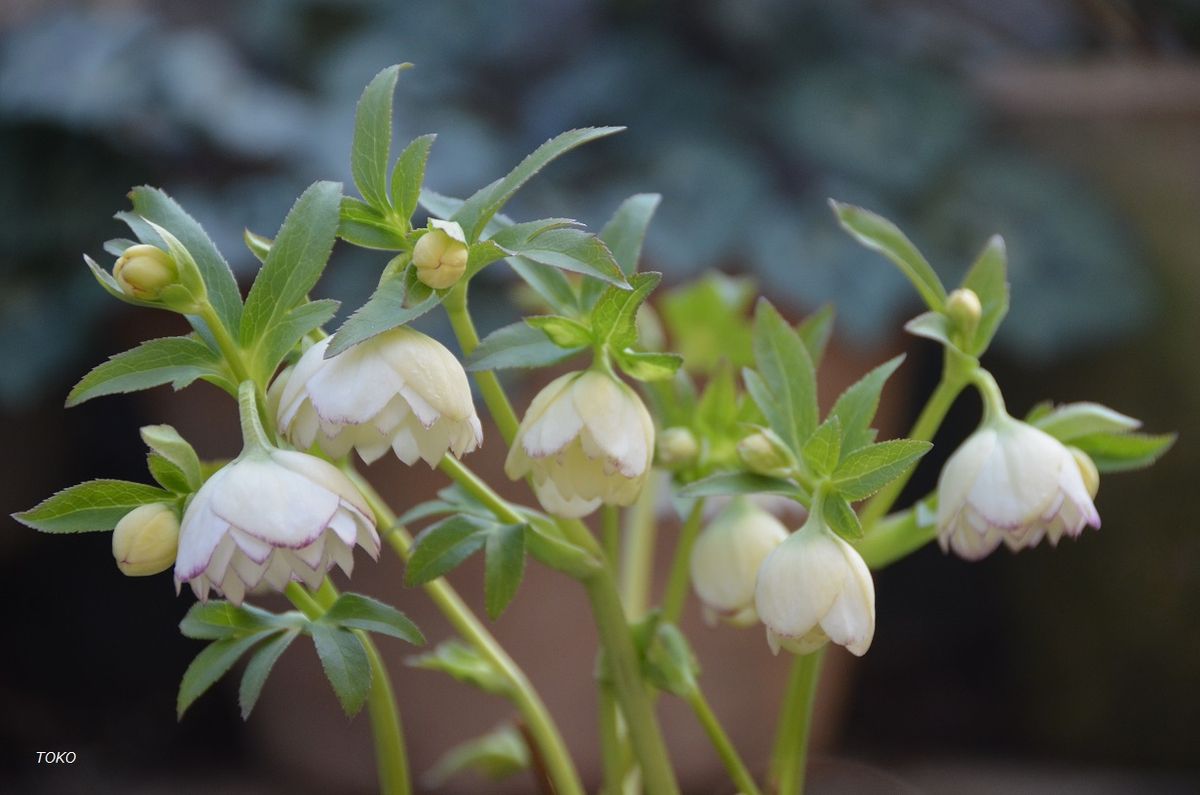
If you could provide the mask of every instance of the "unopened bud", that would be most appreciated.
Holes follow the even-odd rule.
[[[429,223],[429,229],[414,245],[412,260],[418,279],[431,288],[442,289],[453,286],[465,273],[469,256],[469,252],[461,226],[457,223],[431,219]]]
[[[972,290],[968,288],[959,288],[952,291],[947,298],[945,310],[955,329],[961,332],[965,338],[970,339],[974,335],[982,316],[982,306],[978,295]]]
[[[766,428],[740,439],[737,446],[738,456],[744,466],[753,473],[772,476],[785,476],[797,468],[797,460],[792,452],[778,435]]]
[[[1094,499],[1098,492],[1100,478],[1097,466],[1090,456],[1078,448],[1068,445],[1068,449],[1079,469],[1084,484],[1090,496]]]
[[[114,265],[113,276],[127,296],[143,300],[155,300],[164,288],[176,283],[179,278],[178,267],[169,254],[154,245],[138,244],[127,248]]]
[[[113,554],[119,569],[127,576],[148,576],[164,571],[175,563],[178,545],[180,522],[175,512],[168,504],[154,503],[140,506],[129,512],[118,522],[112,537]]]
[[[688,428],[680,426],[666,428],[659,436],[658,443],[658,455],[660,463],[668,469],[674,469],[686,466],[694,462],[699,452],[699,445],[695,436]]]

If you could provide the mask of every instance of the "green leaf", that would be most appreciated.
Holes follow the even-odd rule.
[[[1079,402],[1059,406],[1033,421],[1032,424],[1060,441],[1070,442],[1080,437],[1096,434],[1119,434],[1135,430],[1141,427],[1141,422],[1102,405],[1091,402]]]
[[[513,270],[555,311],[567,314],[576,314],[579,310],[579,302],[573,286],[561,270],[521,257],[509,257],[506,261]],[[603,284],[597,280],[588,280],[583,284]]]
[[[360,594],[344,593],[338,599],[319,620],[335,625],[351,629],[358,629],[401,639],[415,645],[423,645],[425,638],[416,625],[398,610],[382,602]]]
[[[689,372],[712,373],[725,360],[740,368],[753,362],[751,327],[747,312],[756,291],[752,279],[730,277],[716,271],[705,274],[702,278],[669,290],[660,302],[662,317],[676,349],[684,358]]]
[[[352,716],[360,710],[365,701],[371,685],[372,676],[366,651],[359,636],[353,631],[318,622],[311,622],[308,628],[325,673],[347,715]]]
[[[833,331],[835,316],[835,309],[833,304],[825,304],[807,316],[796,327],[796,331],[808,352],[813,363],[814,369],[819,369]]]
[[[641,251],[649,224],[661,200],[660,194],[636,194],[624,200],[600,233],[600,239],[607,245],[620,269],[628,277],[637,272]],[[581,303],[586,308],[590,308],[603,292],[603,284],[594,280],[584,282],[581,286]]]
[[[732,473],[719,473],[694,482],[679,490],[679,497],[693,498],[741,494],[766,493],[794,496],[803,491],[799,486],[790,480],[759,475],[747,472],[736,472]]]
[[[884,255],[893,262],[910,281],[931,310],[941,311],[944,307],[947,292],[932,267],[912,243],[894,224],[878,215],[862,208],[830,200],[830,204],[844,229],[861,244]]]
[[[170,337],[148,340],[135,348],[115,355],[86,374],[69,393],[65,406],[70,407],[99,396],[137,391],[169,383],[178,390],[200,378],[212,381],[228,391],[236,394],[236,388],[226,374],[221,358],[204,343],[191,335],[182,337]]]
[[[245,603],[239,606],[226,601],[214,600],[206,602],[195,602],[179,624],[180,632],[186,637],[194,639],[222,639],[236,636],[257,635],[283,628],[298,628],[297,619],[307,622],[297,613],[277,615]]]
[[[465,771],[472,771],[490,781],[499,781],[530,767],[531,762],[528,744],[519,730],[510,725],[504,725],[483,736],[458,745],[445,753],[423,778],[422,783],[430,789],[440,788],[448,779]]]
[[[531,327],[539,330],[556,345],[561,348],[574,349],[585,347],[592,342],[591,329],[582,323],[564,316],[552,315],[526,317],[524,322]]]
[[[391,189],[392,204],[397,216],[409,224],[418,203],[428,158],[432,144],[437,136],[433,134],[427,134],[414,139],[401,153],[392,172]]]
[[[372,206],[351,197],[343,197],[340,204],[337,236],[354,245],[364,248],[391,251],[406,250],[409,246],[404,229],[397,226],[394,222]]]
[[[898,439],[870,445],[846,456],[833,475],[834,485],[839,493],[849,501],[856,501],[870,496],[889,483],[907,472],[933,446],[928,442],[904,439]]]
[[[450,219],[460,223],[469,242],[477,240],[483,232],[487,223],[526,182],[557,157],[584,143],[616,133],[623,129],[619,127],[580,128],[565,132],[541,145],[506,176],[477,191],[462,204]]]
[[[147,457],[147,467],[154,480],[165,489],[176,494],[189,494],[192,489],[183,471],[176,465],[159,454],[151,452]]]
[[[384,332],[408,323],[423,315],[441,303],[443,297],[435,292],[413,306],[404,307],[406,288],[403,275],[395,274],[384,279],[367,302],[342,324],[327,348],[325,357],[330,358],[364,341]]]
[[[696,428],[706,436],[715,437],[724,434],[736,416],[738,395],[731,368],[727,364],[717,368],[708,380],[696,406],[694,416]]]
[[[556,228],[536,235],[523,242],[507,247],[496,237],[491,238],[498,245],[502,246],[508,255],[517,255],[537,263],[591,277],[625,289],[628,284],[612,254],[602,240],[593,234],[577,228]]]
[[[951,337],[951,324],[948,318],[939,312],[930,311],[921,314],[906,323],[903,329],[912,335],[936,341],[948,347],[958,349]]]
[[[139,431],[144,443],[153,451],[176,466],[183,475],[188,486],[195,491],[203,482],[202,470],[198,456],[190,444],[171,425],[161,424],[144,426]]]
[[[332,182],[316,182],[298,198],[285,219],[246,299],[240,332],[241,344],[249,349],[254,349],[271,328],[278,323],[303,301],[320,277],[331,254],[337,232],[342,185]]]
[[[875,416],[883,387],[889,378],[904,361],[905,355],[900,355],[875,368],[840,395],[829,415],[840,418],[843,433],[842,448],[847,453],[860,449],[873,441],[874,435],[869,426]]]
[[[148,186],[138,186],[129,193],[135,215],[122,213],[117,216],[127,222],[142,241],[165,247],[165,242],[142,219],[156,224],[170,231],[190,253],[196,263],[206,287],[209,301],[227,328],[234,330],[239,329],[242,307],[241,294],[232,271],[202,227],[162,190]]]
[[[410,585],[419,585],[437,578],[455,568],[484,545],[490,532],[496,525],[492,522],[471,516],[458,515],[432,525],[420,533],[415,540],[406,569],[406,582]]]
[[[968,353],[979,357],[988,347],[1009,308],[1009,286],[1007,282],[1006,248],[1002,238],[997,234],[991,238],[965,277],[962,286],[975,292],[980,300],[982,308],[981,319],[970,343]]]
[[[594,307],[591,314],[592,333],[598,343],[607,344],[610,349],[619,350],[635,346],[638,338],[636,323],[637,310],[662,279],[661,274],[654,272],[636,273],[630,280],[631,289],[612,287],[606,290]]]
[[[813,472],[820,476],[826,476],[832,473],[839,463],[843,442],[843,429],[838,415],[832,415],[820,425],[805,444],[802,453],[804,461]]]
[[[294,629],[279,634],[256,650],[245,668],[239,689],[239,703],[242,719],[247,720],[256,704],[267,679],[276,662],[298,636],[300,631]]]
[[[260,342],[257,355],[258,365],[265,374],[273,373],[279,364],[307,334],[332,319],[340,305],[338,301],[330,299],[322,299],[302,304],[292,310],[283,318],[269,329]]]
[[[474,648],[459,640],[448,640],[438,645],[433,651],[408,658],[408,664],[414,667],[446,673],[458,681],[471,685],[491,694],[506,696],[511,692],[509,682],[493,663]]]
[[[1150,466],[1169,450],[1177,440],[1177,434],[1172,433],[1155,435],[1135,433],[1109,434],[1099,433],[1071,439],[1070,444],[1088,454],[1101,472],[1116,472],[1136,470]]]
[[[831,528],[840,536],[850,541],[856,540],[864,536],[864,531],[855,512],[845,498],[837,494],[826,495],[822,506],[823,516]]]
[[[565,349],[552,342],[543,331],[520,321],[495,331],[485,337],[466,359],[466,368],[469,372],[513,368],[531,368],[548,366],[559,363],[583,351],[584,347]]]
[[[528,512],[526,516],[528,522],[525,542],[530,555],[546,566],[580,580],[588,579],[602,569],[604,564],[589,552],[565,538],[559,526],[545,517]]]
[[[644,648],[642,662],[647,679],[658,689],[685,698],[696,691],[699,666],[684,636],[676,626],[666,622],[656,621],[653,634]]]
[[[181,681],[177,698],[177,718],[181,719],[185,712],[195,700],[220,679],[246,651],[258,643],[269,633],[261,633],[242,637],[232,637],[220,639],[211,643],[196,656],[186,670]]]
[[[127,513],[144,504],[174,501],[174,495],[157,487],[121,480],[97,479],[61,490],[29,510],[12,515],[14,519],[33,529],[49,533],[70,533],[112,530]]]
[[[494,620],[500,616],[514,597],[523,577],[525,565],[525,524],[510,524],[497,527],[487,536],[485,564],[485,605],[488,616]]]
[[[363,91],[357,106],[351,156],[351,169],[354,181],[364,199],[372,205],[382,210],[389,208],[387,181],[392,133],[393,96],[400,71],[412,67],[408,63],[386,67],[374,77]]]
[[[624,373],[633,379],[644,382],[662,381],[671,379],[683,364],[683,359],[679,354],[655,352],[641,352],[627,348],[614,353],[614,358],[617,364]]]
[[[818,413],[815,373],[811,358],[799,336],[766,299],[760,299],[756,308],[753,342],[757,372],[762,378],[751,391],[752,396],[774,431],[798,453],[804,443],[817,427]]]

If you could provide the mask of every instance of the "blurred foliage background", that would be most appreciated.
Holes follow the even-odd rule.
[[[111,301],[91,280],[79,257],[120,232],[111,218],[131,184],[162,185],[199,219],[242,274],[255,263],[239,241],[243,226],[271,235],[294,198],[314,178],[349,179],[348,152],[355,99],[378,68],[402,60],[418,64],[400,80],[398,138],[438,132],[427,184],[458,196],[494,179],[545,138],[575,125],[627,124],[622,137],[576,152],[524,191],[510,209],[516,218],[569,214],[597,227],[626,194],[657,191],[665,197],[648,242],[647,260],[674,284],[712,268],[756,276],[765,294],[798,314],[833,300],[846,356],[874,360],[902,344],[896,329],[917,307],[903,279],[835,228],[825,197],[861,203],[897,221],[952,283],[993,231],[1007,238],[1014,304],[993,358],[1015,410],[1041,399],[1099,399],[1184,439],[1153,473],[1106,479],[1099,502],[1106,529],[1075,544],[966,566],[929,549],[879,576],[881,639],[855,675],[830,752],[872,762],[933,787],[954,787],[952,760],[1166,772],[1165,788],[1198,774],[1200,543],[1183,499],[1199,462],[1190,442],[1200,385],[1193,348],[1200,335],[1200,5],[1194,2],[844,0],[835,4],[784,0],[424,2],[337,0],[7,2],[0,5],[0,339],[0,418],[12,461],[31,459],[0,486],[7,514],[68,483],[100,475],[141,477],[137,425],[164,419],[159,401],[107,399],[66,414],[58,407],[71,382],[101,358],[171,325]],[[46,742],[89,744],[91,769],[168,772],[195,768],[242,782],[278,773],[223,704],[171,724],[172,690],[193,649],[173,628],[186,603],[120,577],[105,550],[108,538],[42,539],[10,523],[0,540],[0,593],[6,606],[21,605],[0,670],[5,768],[31,789],[45,786],[25,757]],[[368,254],[340,249],[321,289],[355,308],[372,288],[380,265]],[[936,375],[936,355],[917,343],[897,425],[901,429]],[[202,394],[187,403],[198,433],[230,431]],[[978,409],[965,400],[943,435],[950,446],[970,429]],[[475,301],[485,330],[504,321],[503,301]],[[111,606],[102,628],[88,617],[98,603]],[[507,280],[500,268],[485,273],[499,291]],[[304,692],[290,706],[305,715]]]

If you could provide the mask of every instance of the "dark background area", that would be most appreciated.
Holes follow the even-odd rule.
[[[900,349],[911,356],[889,393],[888,434],[901,434],[937,378],[937,348],[898,332],[918,308],[910,288],[879,258],[845,239],[824,204],[828,196],[863,204],[897,221],[951,283],[994,231],[1008,241],[1014,309],[989,360],[1015,413],[1043,399],[1102,401],[1182,440],[1153,471],[1104,478],[1097,503],[1105,526],[1073,543],[967,564],[929,548],[877,575],[878,634],[866,659],[832,654],[819,719],[817,775],[831,783],[856,774],[930,791],[1186,791],[1200,780],[1200,542],[1194,517],[1200,329],[1200,6],[1193,2],[978,0],[811,3],[769,0],[642,3],[532,0],[508,3],[267,0],[252,2],[8,2],[0,5],[0,429],[7,443],[0,511],[20,511],[61,487],[99,476],[145,480],[139,425],[171,421],[210,458],[236,452],[236,416],[226,398],[205,384],[173,397],[167,389],[61,409],[69,385],[103,357],[180,328],[176,318],[119,305],[96,287],[80,259],[125,230],[112,219],[132,184],[162,185],[203,223],[247,284],[253,260],[239,241],[243,226],[271,235],[303,186],[323,178],[347,179],[354,101],[371,75],[392,62],[413,61],[397,92],[397,138],[437,131],[427,184],[458,196],[494,179],[547,137],[575,125],[625,124],[628,132],[570,155],[530,185],[509,208],[516,219],[569,214],[597,227],[633,191],[660,191],[665,199],[647,244],[646,262],[674,286],[711,268],[754,275],[763,293],[798,317],[828,300],[838,303],[838,342],[823,374],[823,395]],[[173,596],[169,576],[128,580],[112,564],[108,535],[45,537],[7,520],[0,536],[0,591],[7,653],[0,655],[0,789],[7,791],[370,791],[373,772],[364,716],[348,724],[301,643],[282,660],[249,724],[237,718],[235,688],[224,682],[175,723],[175,685],[198,646],[175,628],[192,598]],[[543,691],[587,774],[596,770],[590,675],[594,643],[582,597],[560,576],[533,570],[511,610],[494,628]],[[711,700],[753,766],[764,760],[787,660],[771,658],[758,632],[708,631],[688,612]],[[403,645],[385,641],[419,772],[447,748],[510,717],[504,705],[428,672],[405,669]],[[673,750],[689,792],[727,792],[720,768],[686,711],[663,699]],[[401,587],[398,565],[389,560],[357,570],[354,588],[396,602],[437,641],[448,633],[419,592]],[[384,258],[340,246],[320,290],[355,308],[372,288]],[[439,474],[382,463],[371,472],[398,508],[418,501],[443,482]],[[938,466],[978,419],[974,397],[962,399],[911,489],[932,489]],[[500,265],[476,289],[484,331],[512,318],[511,279]],[[79,762],[56,770],[32,764],[37,750],[76,750]],[[494,441],[470,461],[498,483],[503,450]],[[474,606],[481,606],[479,570],[469,565],[452,578]],[[484,785],[464,776],[445,791],[478,793]],[[496,791],[528,791],[521,776]],[[520,406],[537,384],[518,384]],[[446,338],[436,317],[423,327]]]

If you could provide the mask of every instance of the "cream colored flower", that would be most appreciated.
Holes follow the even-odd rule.
[[[307,350],[289,374],[279,394],[276,418],[280,431],[297,447],[308,450],[315,442],[328,455],[337,459],[355,448],[364,461],[371,464],[391,448],[400,459],[411,466],[420,457],[432,467],[450,450],[458,457],[475,449],[482,441],[482,428],[474,407],[466,372],[452,353],[437,341],[408,327],[399,327],[365,341],[329,359],[324,358],[330,339],[321,340]]]
[[[152,300],[158,297],[162,289],[179,281],[178,267],[169,254],[153,245],[137,244],[126,249],[114,265],[113,276],[127,296],[143,300]]]
[[[872,642],[875,625],[875,593],[870,571],[857,551],[837,535],[814,513],[803,527],[778,546],[765,560],[758,573],[755,603],[760,620],[766,625],[768,642],[775,653],[781,647],[799,654],[811,653],[831,641],[862,657]]]
[[[532,474],[533,486],[541,505],[549,512],[564,517],[579,517],[589,514],[602,504],[630,505],[638,495],[650,471],[654,447],[654,424],[642,401],[630,387],[607,373],[590,370],[563,375],[546,386],[533,400],[520,425],[506,461],[505,471],[513,480]]]
[[[690,563],[692,585],[702,603],[706,620],[712,625],[719,617],[736,626],[746,627],[756,623],[758,618],[755,608],[755,588],[759,570],[766,557],[788,537],[788,532],[781,522],[744,495],[732,499],[701,532],[692,549]]]
[[[112,538],[112,551],[118,567],[122,573],[128,576],[146,576],[159,573],[169,568],[175,563],[180,529],[179,517],[171,506],[163,503],[153,503],[139,506],[128,513],[117,523]]]
[[[1004,415],[985,423],[949,458],[939,478],[937,523],[940,546],[970,560],[982,559],[1003,543],[1014,551],[1038,544],[1045,536],[1054,546],[1064,534],[1076,538],[1086,526],[1100,527],[1100,518],[1092,501],[1092,495],[1076,457],[1058,440],[1032,426]]]
[[[316,588],[334,563],[349,575],[353,567],[353,548],[356,543],[377,559],[380,544],[372,513],[363,497],[347,477],[326,461],[304,453],[267,448],[250,448],[239,458],[217,471],[196,493],[183,515],[175,573],[177,587],[186,581],[200,599],[207,599],[211,588],[238,605],[246,593],[262,586],[279,591],[295,579]]]
[[[452,286],[460,280],[466,271],[469,258],[469,251],[462,228],[457,222],[430,219],[428,231],[420,237],[413,249],[412,261],[418,279],[431,288],[444,289]]]

